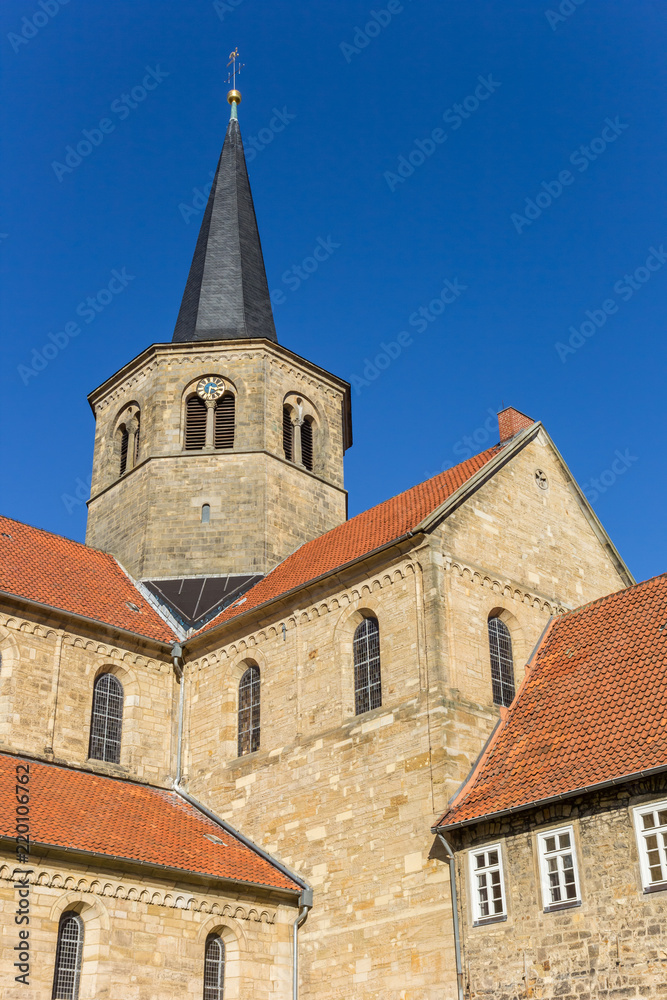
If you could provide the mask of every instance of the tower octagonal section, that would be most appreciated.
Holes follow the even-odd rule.
[[[228,576],[241,579],[264,575],[299,546],[343,522],[348,514],[343,474],[343,454],[351,442],[350,384],[267,339],[154,344],[88,396],[97,423],[86,544],[111,552],[136,580],[169,580]]]

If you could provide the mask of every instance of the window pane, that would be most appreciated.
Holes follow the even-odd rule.
[[[204,980],[204,989],[203,1000],[223,1000],[225,959],[225,953],[224,944],[218,936],[210,936],[207,942],[205,953]]]
[[[498,851],[493,851],[489,853],[488,858],[488,862],[489,866],[496,865],[498,864]]]
[[[77,1000],[79,993],[79,985],[81,966],[81,959],[83,940],[83,922],[77,913],[66,913],[61,917],[59,929],[52,996],[52,1000]]]
[[[120,763],[120,756],[124,695],[122,684],[111,674],[102,674],[94,684],[89,751],[88,757],[114,763]]]
[[[548,837],[545,841],[546,852],[550,853],[556,850],[556,842],[555,837]]]
[[[570,837],[568,833],[560,835],[560,849],[565,849],[570,847]]]
[[[357,628],[354,635],[355,713],[358,715],[381,706],[381,683],[379,637],[379,626],[376,618],[366,618]]]
[[[645,829],[653,828],[655,825],[655,818],[652,812],[643,815],[642,819],[643,821],[643,825]]]
[[[506,626],[500,619],[493,618],[488,621],[488,630],[490,654],[493,697],[493,703],[509,707],[514,697],[515,691],[512,647],[510,633]]]
[[[260,675],[259,668],[253,665],[246,670],[239,685],[238,732],[238,756],[257,751],[260,745]]]

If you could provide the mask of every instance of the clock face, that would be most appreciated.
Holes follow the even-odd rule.
[[[219,398],[224,392],[224,380],[217,376],[207,376],[200,379],[197,385],[197,393],[203,400],[214,400]]]

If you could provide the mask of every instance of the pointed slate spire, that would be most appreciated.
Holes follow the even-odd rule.
[[[265,268],[236,109],[242,95],[233,89],[227,97],[231,105],[231,116],[197,242],[172,340],[176,342],[262,338],[277,341]]]

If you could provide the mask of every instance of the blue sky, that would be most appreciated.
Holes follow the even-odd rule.
[[[3,265],[3,511],[8,515],[77,539],[85,537],[85,505],[71,503],[89,480],[95,426],[85,395],[150,343],[170,341],[201,217],[201,192],[216,164],[228,117],[226,56],[237,45],[243,58],[241,123],[271,290],[283,292],[274,312],[279,338],[287,347],[353,382],[354,445],[345,462],[351,515],[394,494],[497,440],[488,415],[505,403],[543,421],[637,579],[666,570],[664,402],[667,269],[665,78],[666,18],[658,2],[606,0],[445,4],[425,0],[284,2],[270,0],[192,0],[180,5],[148,0],[90,4],[79,0],[5,0],[0,11],[3,81],[2,129],[4,189],[0,242]],[[332,252],[304,281],[297,275],[320,239]],[[84,157],[65,155],[83,141]]]

